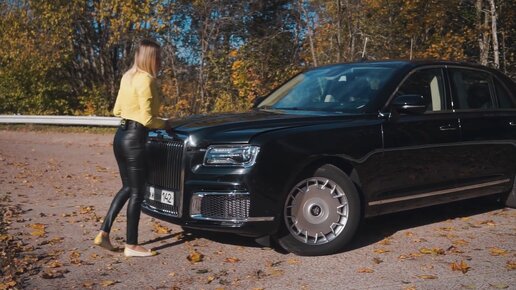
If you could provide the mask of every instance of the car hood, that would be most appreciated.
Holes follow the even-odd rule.
[[[289,112],[277,110],[256,110],[251,112],[239,113],[233,113],[202,115],[195,115],[187,118],[174,120],[172,123],[172,129],[166,133],[162,131],[158,134],[178,135],[189,136],[191,144],[197,147],[203,147],[209,144],[236,143],[248,143],[252,137],[264,132],[288,128],[332,122],[339,120],[356,119],[364,115],[348,115],[340,113],[315,112],[301,111]]]

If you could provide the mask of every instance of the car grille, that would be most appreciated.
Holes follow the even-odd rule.
[[[245,221],[249,216],[250,203],[249,194],[220,194],[212,193],[208,194],[198,193],[198,195],[194,195],[195,204],[191,210],[194,218],[199,219],[223,220],[240,221]]]
[[[181,181],[181,177],[184,143],[183,141],[160,141],[151,139],[147,143],[147,150],[146,150],[149,166],[147,182],[152,185],[167,189],[178,190],[180,189]]]
[[[158,191],[162,189],[170,190],[175,192],[175,206],[162,203],[158,200],[151,200],[149,190],[146,191],[143,205],[155,211],[178,217],[181,217],[182,193],[182,172],[184,145],[184,141],[180,140],[160,140],[150,139],[147,143],[146,150],[148,165],[147,185],[154,187]]]

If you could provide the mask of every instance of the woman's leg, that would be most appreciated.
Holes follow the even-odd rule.
[[[127,173],[127,183],[129,190],[129,202],[127,208],[127,235],[126,244],[131,245],[138,245],[138,230],[141,208],[141,204],[143,200],[145,189],[145,183],[147,171],[146,166],[145,151],[145,147],[147,132],[146,128],[137,128],[131,137],[124,140],[122,146],[124,149]]]
[[[126,159],[121,148],[122,144],[122,140],[125,134],[124,130],[119,128],[116,133],[114,138],[113,145],[114,154],[117,162],[122,182],[122,187],[113,199],[109,209],[104,219],[101,229],[103,231],[106,233],[110,232],[113,223],[122,208],[129,198],[130,194],[130,189],[128,181],[127,166]]]

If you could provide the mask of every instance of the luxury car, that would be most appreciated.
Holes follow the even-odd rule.
[[[229,232],[252,237],[270,237],[286,250],[301,255],[323,255],[341,251],[354,235],[361,219],[377,215],[487,195],[495,196],[512,208],[516,206],[516,83],[497,70],[473,64],[432,61],[382,61],[338,64],[315,68],[296,75],[264,98],[260,98],[250,112],[196,116],[176,121],[172,130],[150,131],[147,145],[150,169],[142,211],[156,218],[178,224],[187,229]]]

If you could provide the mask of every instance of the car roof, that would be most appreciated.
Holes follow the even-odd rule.
[[[390,64],[394,66],[403,67],[403,66],[414,67],[433,65],[452,65],[472,67],[480,68],[485,69],[489,69],[491,68],[476,63],[455,61],[435,60],[421,60],[418,59],[414,60],[367,60],[363,61],[347,62],[331,64],[318,67],[316,68],[324,67],[328,67],[342,65],[351,65],[355,64],[366,65],[388,65]]]
[[[458,61],[436,60],[426,60],[422,59],[410,60],[402,60],[370,60],[338,63],[321,66],[308,69],[307,71],[322,68],[343,65],[347,65],[376,66],[389,66],[400,69],[411,69],[419,67],[428,66],[459,66],[464,67],[475,68],[489,71],[499,76],[510,79],[504,73],[497,69],[485,66],[477,63]]]

